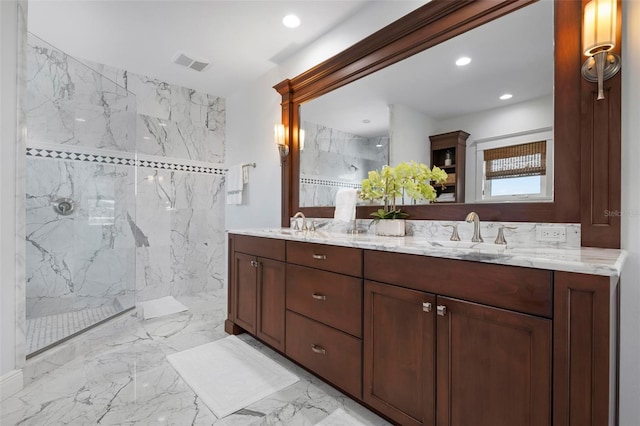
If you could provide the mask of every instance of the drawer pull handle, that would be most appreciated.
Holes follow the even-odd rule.
[[[445,316],[447,314],[447,310],[446,306],[442,305],[438,305],[437,308],[437,315],[441,316]]]
[[[313,344],[311,346],[312,351],[315,353],[324,355],[326,354],[326,350],[321,346]]]
[[[312,255],[313,259],[320,260],[326,260],[327,258],[327,256],[323,254],[314,254]]]
[[[432,308],[432,304],[429,302],[423,302],[422,306],[422,310],[425,312],[431,312]]]
[[[314,293],[313,292],[312,297],[313,299],[318,300],[326,300],[326,295]]]

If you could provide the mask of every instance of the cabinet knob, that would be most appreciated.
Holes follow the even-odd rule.
[[[326,295],[315,293],[313,293],[312,296],[313,299],[320,300],[326,300]]]
[[[442,305],[438,305],[437,308],[437,315],[441,316],[445,316],[447,314],[447,310],[446,306]]]
[[[432,308],[432,304],[429,302],[423,302],[422,305],[422,310],[425,312],[431,312]]]
[[[313,259],[320,260],[326,260],[327,258],[327,256],[323,254],[314,254],[312,255]]]
[[[259,262],[255,261],[256,260],[251,260],[250,264],[251,264],[252,267],[257,267],[259,266]]]
[[[315,353],[324,355],[326,354],[326,350],[321,346],[313,344],[311,346],[312,351]]]

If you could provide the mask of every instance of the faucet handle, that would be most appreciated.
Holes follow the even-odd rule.
[[[294,231],[299,231],[300,229],[297,218],[292,218],[291,221],[292,225],[290,226],[292,227]]]
[[[498,234],[494,244],[498,244],[504,245],[508,244],[504,236],[504,229],[508,229],[513,230],[518,228],[514,226],[511,226],[513,227],[501,225],[498,229]]]
[[[450,241],[460,241],[460,237],[458,233],[457,224],[451,224],[447,225],[441,225],[444,227],[451,227],[452,229],[452,234],[450,238]]]

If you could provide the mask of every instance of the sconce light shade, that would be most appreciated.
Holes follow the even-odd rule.
[[[276,124],[274,127],[274,139],[279,151],[282,162],[286,158],[289,152],[289,147],[285,143],[285,128],[283,124]]]
[[[301,151],[304,150],[305,142],[305,130],[303,129],[299,129],[299,148]]]
[[[612,77],[620,70],[620,56],[610,52],[615,46],[617,18],[617,0],[592,0],[585,6],[583,22],[583,53],[590,58],[582,65],[582,76],[588,81],[598,83],[598,100],[604,99],[603,86],[603,81]]]
[[[591,0],[585,7],[584,11],[583,44],[584,54],[591,57],[600,51],[610,51],[615,47],[616,31],[616,0]]]

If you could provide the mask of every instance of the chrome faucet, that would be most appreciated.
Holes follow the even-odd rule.
[[[293,219],[302,218],[302,231],[306,231],[308,230],[306,222],[306,218],[304,214],[300,211],[296,213],[295,214],[292,218]],[[298,224],[297,220],[295,221],[294,230],[301,230],[298,228]]]
[[[467,216],[465,220],[469,223],[473,222],[474,226],[474,231],[471,242],[483,242],[483,241],[480,230],[480,220],[478,214],[475,212],[470,212]]]

